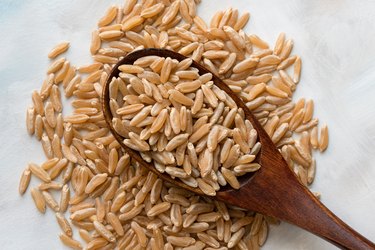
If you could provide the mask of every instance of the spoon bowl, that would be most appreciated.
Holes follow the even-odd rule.
[[[227,93],[236,103],[238,107],[243,109],[245,116],[257,131],[259,140],[262,146],[255,161],[263,167],[253,173],[249,173],[238,178],[241,185],[240,189],[236,190],[227,185],[216,192],[216,196],[208,196],[232,205],[257,212],[289,222],[307,230],[329,241],[339,247],[345,249],[375,249],[375,245],[370,241],[352,229],[329,210],[299,181],[261,125],[246,106],[244,102],[218,77],[213,74],[212,80],[216,86]],[[125,64],[132,64],[139,58],[153,55],[163,57],[168,57],[181,61],[188,58],[178,53],[164,49],[155,49],[151,48],[139,50],[129,54],[118,62],[113,68],[104,86],[102,101],[104,117],[112,134],[129,155],[133,158],[143,167],[148,169],[164,180],[202,196],[206,196],[200,189],[191,187],[165,173],[160,173],[152,164],[145,161],[138,152],[124,145],[123,138],[115,130],[112,123],[112,115],[109,104],[109,85],[113,77],[118,77],[120,72],[119,66]],[[193,60],[192,66],[198,69],[200,75],[212,72]]]

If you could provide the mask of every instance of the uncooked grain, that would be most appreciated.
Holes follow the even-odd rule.
[[[198,132],[205,123],[236,124],[236,140],[228,137],[227,130],[211,126],[212,133],[197,134],[196,143],[184,142],[170,145],[176,152],[176,162],[183,164],[182,171],[193,176],[183,180],[193,186],[206,185],[212,194],[219,187],[210,179],[202,180],[198,162],[207,162],[209,166],[204,168],[204,173],[209,169],[219,169],[217,162],[225,163],[231,151],[229,162],[233,162],[233,175],[241,175],[259,166],[254,162],[255,155],[243,155],[236,158],[237,153],[248,149],[233,146],[243,138],[251,145],[250,153],[256,153],[261,149],[250,123],[241,124],[234,103],[204,76],[197,77],[197,72],[190,69],[191,59],[203,64],[227,83],[246,103],[263,125],[267,127],[273,139],[290,166],[305,185],[314,181],[315,163],[310,147],[325,149],[328,144],[328,131],[324,125],[318,139],[318,120],[313,117],[312,106],[309,101],[299,101],[295,106],[291,99],[301,75],[301,59],[291,53],[293,42],[285,39],[285,34],[281,33],[273,50],[261,39],[255,35],[248,36],[242,29],[251,16],[247,13],[242,15],[235,9],[219,11],[207,26],[196,14],[196,2],[192,0],[158,2],[129,0],[122,6],[112,6],[99,22],[99,28],[93,32],[90,50],[95,62],[77,68],[64,58],[57,58],[47,69],[47,76],[40,91],[32,93],[34,106],[29,109],[26,123],[29,134],[41,140],[51,159],[44,163],[40,167],[47,175],[37,169],[23,174],[20,183],[20,193],[25,192],[30,175],[34,175],[42,179],[43,183],[37,186],[46,192],[49,206],[63,213],[71,213],[71,223],[80,229],[80,236],[84,239],[87,249],[136,248],[139,243],[148,247],[172,249],[171,236],[183,239],[187,249],[217,248],[222,249],[234,245],[240,249],[257,249],[267,239],[269,218],[240,210],[220,202],[206,200],[154,178],[136,164],[120,147],[106,127],[100,104],[102,87],[114,63],[131,51],[148,47],[160,47],[182,52],[190,58],[179,63],[173,61],[172,71],[165,67],[161,85],[159,75],[166,59],[160,58],[137,66],[150,67],[153,73],[143,72],[135,76],[147,79],[146,88],[127,87],[127,79],[120,79],[112,86],[114,100],[120,110],[124,103],[152,106],[145,116],[139,117],[131,124],[121,121],[121,116],[130,117],[138,112],[116,115],[114,122],[124,138],[131,132],[141,135],[142,141],[151,136],[157,150],[164,150],[173,135]],[[150,133],[150,129],[142,130],[136,126],[151,126],[154,119],[164,109],[168,109],[168,116],[164,122],[166,128],[164,136],[159,137]],[[178,96],[159,105],[159,100],[168,99],[171,86],[181,81],[199,82],[198,91],[187,84],[176,90],[188,99],[181,100]],[[60,100],[60,82],[66,97],[76,97],[71,102],[75,110],[74,115],[61,113],[63,106]],[[103,174],[109,175],[90,194],[85,194],[84,190],[93,177]],[[39,210],[44,213],[46,200],[38,189],[31,188],[31,194]],[[61,235],[61,241],[73,248],[81,248],[81,243],[69,237],[69,233]],[[218,170],[215,175],[208,175],[224,186],[228,182]],[[167,153],[152,153],[159,161],[172,162]],[[170,166],[155,161],[155,166],[159,171],[174,170]],[[76,169],[82,169],[87,181],[77,181]],[[116,238],[111,244],[99,232],[109,232]],[[51,198],[55,191],[62,192],[59,204]],[[164,202],[169,204],[164,212],[159,213],[158,205]],[[240,223],[241,219],[256,220],[252,224]],[[131,145],[140,138],[132,135]],[[95,229],[93,221],[103,224]],[[209,88],[204,92],[200,89],[203,84]],[[146,214],[150,212],[158,214],[151,218]],[[255,61],[248,66],[248,57]],[[198,127],[193,123],[202,118]],[[62,49],[57,49],[53,54],[58,55]],[[144,158],[151,159],[150,155],[143,154]],[[119,93],[127,98],[120,100]],[[218,56],[212,51],[219,51]]]
[[[68,50],[68,49],[70,45],[70,43],[68,42],[62,42],[57,45],[49,52],[48,56],[51,60],[52,59],[63,53]]]
[[[79,241],[75,240],[74,239],[70,237],[65,234],[61,233],[60,235],[60,239],[62,242],[64,244],[69,247],[73,249],[82,249],[81,243]]]
[[[30,167],[26,167],[26,169],[22,172],[19,184],[19,192],[22,196],[24,194],[28,187],[30,182],[31,176],[31,172],[29,168]]]
[[[328,129],[327,125],[323,125],[321,128],[320,133],[319,145],[319,149],[321,152],[325,151],[328,145]]]
[[[59,210],[59,206],[58,204],[52,195],[47,191],[42,191],[42,194],[46,203],[50,208],[56,212],[60,211]]]

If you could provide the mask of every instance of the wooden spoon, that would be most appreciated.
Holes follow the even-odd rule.
[[[375,249],[375,245],[370,241],[351,228],[324,206],[295,176],[263,128],[244,103],[224,82],[213,74],[214,84],[227,93],[244,111],[246,117],[257,131],[262,146],[256,160],[262,167],[253,174],[248,174],[239,178],[241,185],[240,189],[236,190],[227,185],[218,191],[215,197],[209,197],[226,203],[257,212],[289,222],[309,231],[321,237],[343,249]],[[199,195],[204,196],[203,192],[198,188],[193,188],[177,180],[173,179],[167,174],[160,173],[153,165],[143,160],[138,152],[131,149],[123,144],[123,138],[114,129],[112,123],[112,115],[109,105],[109,84],[113,77],[118,77],[120,72],[118,66],[125,64],[132,64],[139,58],[152,55],[167,57],[181,61],[187,57],[173,51],[162,49],[142,49],[134,52],[121,59],[114,67],[104,87],[102,104],[105,119],[112,133],[119,143],[140,165],[149,169],[162,179],[182,188],[189,190]],[[211,72],[193,60],[192,66],[198,69],[200,74],[211,73]]]

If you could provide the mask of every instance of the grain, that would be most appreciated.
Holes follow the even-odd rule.
[[[293,115],[294,115],[300,111],[301,110],[302,110],[305,105],[305,98],[300,98],[302,99],[299,99],[293,109]]]
[[[135,0],[126,0],[123,7],[122,11],[124,15],[127,15],[133,10],[135,5],[136,5],[137,1]]]
[[[47,191],[42,191],[42,194],[46,203],[50,208],[56,212],[60,211],[59,210],[59,206],[58,204],[52,195]]]
[[[87,186],[85,188],[85,193],[89,193],[88,194],[92,192],[98,187],[106,181],[108,175],[105,173],[101,174],[98,174],[93,177],[87,184]]]
[[[51,60],[52,59],[58,56],[68,50],[68,49],[70,45],[70,43],[68,42],[62,42],[57,45],[49,52],[48,56]]]
[[[302,108],[301,110],[300,110],[295,114],[292,117],[289,123],[290,129],[293,131],[300,125],[303,120],[305,112]]]
[[[143,17],[139,16],[134,16],[126,20],[122,25],[122,31],[129,31],[141,24],[143,23],[144,19]]]
[[[123,204],[124,204],[126,197],[124,192],[122,192],[120,193],[114,197],[113,202],[111,208],[111,212],[115,212],[119,211]],[[136,200],[136,201],[137,205],[141,203]],[[140,194],[141,194],[141,192],[137,193]],[[139,197],[138,195],[136,198],[137,200],[137,197]]]
[[[318,129],[319,128],[315,127],[311,130],[310,135],[310,142],[311,146],[315,149],[317,149],[319,145],[318,138]]]
[[[109,31],[105,31],[100,33],[99,35],[100,39],[105,40],[111,40],[119,38],[123,35],[123,32],[118,30],[111,30]],[[100,52],[102,50],[99,50],[99,54]]]
[[[170,208],[171,204],[168,202],[163,202],[161,203],[160,203],[152,207],[147,213],[148,216],[153,216],[157,215],[166,211]]]
[[[257,171],[261,167],[260,165],[256,163],[251,163],[253,164],[240,164],[236,166],[233,168],[233,172],[237,175],[242,175],[249,172],[253,172]]]
[[[308,122],[312,119],[313,115],[314,107],[314,103],[312,99],[311,99],[306,102],[306,104],[305,111],[303,119],[303,122],[304,124]]]
[[[32,98],[35,110],[39,115],[43,116],[44,114],[43,100],[42,99],[39,93],[35,90],[32,94]]]
[[[49,175],[46,171],[36,164],[30,162],[28,166],[32,174],[34,175],[44,182],[49,182],[51,181],[51,177]]]
[[[56,213],[55,215],[58,223],[60,227],[67,236],[72,237],[72,229],[69,223],[64,216],[60,213]]]
[[[114,242],[116,239],[114,235],[101,223],[98,221],[94,221],[93,223],[96,231],[104,238],[108,241],[110,242]]]
[[[58,211],[62,212],[65,212],[67,209],[69,204],[70,198],[70,190],[68,185],[66,183],[62,188],[60,199],[60,205],[59,203],[60,210]]]
[[[282,70],[287,68],[293,64],[293,62],[294,64],[297,58],[297,56],[292,56],[290,57],[289,57],[284,60],[278,65],[277,70]]]
[[[112,226],[118,235],[123,236],[124,234],[124,230],[119,219],[118,218],[115,214],[110,212],[110,213],[107,214],[107,219],[108,221]]]
[[[266,221],[264,220],[262,223],[261,228],[258,235],[258,242],[259,246],[263,246],[267,238],[268,234],[268,225]]]
[[[56,83],[62,82],[63,87],[66,88],[68,84],[75,75],[75,68],[73,66],[67,67],[70,65],[67,65],[65,71],[62,71],[61,75],[56,74],[56,78],[55,79]]]
[[[300,79],[301,69],[301,61],[300,57],[297,57],[295,61],[294,66],[293,81],[296,83],[298,83]]]
[[[237,53],[231,53],[225,60],[221,65],[219,69],[219,74],[224,74],[230,70],[235,63],[237,55],[235,54]]]
[[[168,242],[173,245],[179,247],[186,247],[191,245],[195,243],[195,239],[191,237],[184,237],[168,236],[167,239]]]
[[[61,59],[56,59],[55,61],[51,63],[47,70],[47,74],[56,73],[63,65],[66,59],[64,58],[59,58]]]
[[[64,186],[60,183],[55,182],[52,182],[48,183],[43,183],[39,184],[38,188],[42,191],[42,190],[46,190],[53,189],[58,190],[62,189],[62,186]]]
[[[92,240],[92,238],[89,232],[84,229],[79,229],[79,234],[82,239],[87,243],[91,242]]]
[[[61,159],[51,168],[50,173],[50,177],[52,180],[56,178],[62,171],[64,169],[67,167],[68,161],[66,158],[62,158],[64,159]]]
[[[42,141],[44,151],[49,159],[33,172],[29,165],[20,178],[19,193],[26,191],[31,174],[42,180],[37,189],[30,189],[38,210],[45,212],[46,204],[54,210],[64,233],[61,237],[64,243],[74,248],[97,249],[163,248],[194,249],[258,248],[267,239],[269,220],[262,216],[198,196],[165,183],[142,168],[122,150],[119,144],[109,132],[102,113],[100,99],[104,84],[113,66],[122,57],[135,50],[152,47],[172,49],[190,57],[182,62],[155,56],[142,58],[129,66],[124,66],[119,78],[110,85],[111,110],[114,115],[113,125],[129,147],[143,151],[142,156],[160,171],[174,176],[191,187],[199,187],[208,195],[215,195],[221,186],[230,185],[238,187],[237,177],[261,168],[254,160],[261,147],[257,135],[250,122],[243,119],[243,113],[228,95],[214,85],[210,74],[202,75],[191,64],[193,60],[204,65],[223,80],[245,102],[268,132],[290,165],[294,164],[297,175],[305,185],[312,183],[316,170],[312,149],[325,148],[328,143],[328,131],[324,125],[318,138],[318,119],[313,117],[313,100],[292,102],[292,95],[301,76],[301,61],[299,56],[290,54],[294,43],[281,32],[273,49],[269,49],[267,43],[255,34],[246,35],[243,30],[250,17],[249,13],[240,14],[238,10],[229,9],[216,13],[208,26],[196,13],[197,0],[159,1],[146,0],[140,3],[134,0],[126,0],[123,6],[110,6],[98,23],[99,28],[93,32],[90,49],[94,62],[75,68],[66,58],[57,58],[47,67],[47,76],[39,92],[35,91],[32,96],[33,106],[28,109],[26,117],[27,132]],[[62,82],[65,97],[72,97],[73,112],[61,113],[66,102],[62,101],[59,86]],[[70,222],[77,227],[86,247],[71,238]],[[59,204],[51,196],[60,191]],[[69,209],[69,221],[61,214]],[[295,139],[294,133],[301,133],[299,140]]]
[[[233,73],[237,73],[244,72],[246,70],[250,69],[254,67],[258,64],[259,60],[258,58],[248,58],[237,64],[233,68]]]
[[[233,25],[234,30],[238,31],[244,27],[247,23],[250,18],[250,14],[247,12],[246,12],[239,18],[238,19],[234,26]]]
[[[106,239],[102,238],[96,238],[94,239],[87,244],[87,249],[90,250],[94,249],[98,249],[102,248],[108,244],[108,241]]]
[[[144,106],[144,104],[132,104],[118,109],[116,110],[116,114],[121,115],[126,115],[135,113],[141,110]]]
[[[237,245],[238,243],[241,239],[245,233],[245,229],[243,228],[242,228],[241,229],[237,231],[237,232],[232,235],[228,242],[228,247],[231,248]]]
[[[81,243],[68,236],[67,235],[62,233],[59,237],[63,244],[64,244],[69,247],[73,249],[82,249]]]
[[[35,109],[33,107],[29,107],[27,110],[26,117],[26,124],[27,130],[29,134],[29,135],[33,135],[35,131],[35,118],[36,120]]]
[[[70,219],[74,221],[79,221],[89,217],[95,214],[96,213],[96,209],[94,208],[86,208],[81,210],[75,211],[75,212],[71,214]]]
[[[53,108],[56,112],[62,112],[62,109],[61,96],[59,88],[55,85],[53,87],[52,85],[50,97]],[[52,124],[51,126],[53,127]]]
[[[150,7],[143,9],[140,15],[141,17],[145,18],[149,18],[153,17],[157,15],[164,10],[164,4],[162,3],[158,3]]]
[[[275,131],[272,136],[272,141],[275,143],[279,142],[285,134],[288,131],[289,127],[288,123],[285,122],[281,124]]]
[[[29,168],[30,167],[26,167],[24,171],[22,173],[19,184],[19,192],[22,196],[24,194],[28,187],[30,182],[31,176],[31,172]]]
[[[77,68],[77,71],[80,73],[91,73],[100,69],[103,65],[100,63],[92,63],[90,64],[84,65]]]
[[[65,61],[63,65],[60,70],[56,72],[54,80],[54,83],[57,84],[61,83],[64,79],[71,67],[70,68],[70,63],[69,61]]]
[[[116,6],[111,6],[100,20],[99,19],[98,26],[101,27],[105,26],[111,23],[115,18],[117,14],[118,10]]]
[[[319,149],[321,152],[325,151],[328,145],[328,129],[327,125],[323,125],[321,128],[320,133],[319,145]]]
[[[32,188],[31,191],[31,195],[35,205],[37,208],[41,213],[45,213],[46,207],[46,203],[44,198],[42,194],[38,189],[34,188]]]
[[[286,59],[290,54],[293,47],[293,41],[291,39],[287,39],[289,40],[286,40],[280,53],[279,56],[282,60]]]
[[[162,18],[162,19],[161,23],[165,25],[171,22],[176,16],[178,12],[180,5],[180,1],[174,1],[167,9]]]
[[[274,49],[274,54],[279,55],[280,55],[281,52],[283,48],[285,40],[285,33],[281,32],[283,33],[280,33],[276,41]]]
[[[78,159],[77,158],[73,153],[70,147],[64,144],[62,144],[61,147],[63,155],[66,159],[73,163],[77,163]],[[72,145],[71,146],[72,148]]]
[[[132,223],[131,221],[131,227],[134,231],[138,239],[138,244],[142,247],[146,247],[147,243],[147,238],[144,232],[144,230],[138,223],[133,221]]]
[[[304,159],[300,154],[297,149],[293,146],[289,146],[288,148],[289,150],[291,159],[296,162],[296,163],[305,167],[306,169],[309,165],[309,162]]]
[[[229,170],[225,168],[222,168],[221,172],[228,183],[235,189],[239,189],[240,187],[240,185],[237,179],[233,173]]]
[[[203,242],[208,245],[214,248],[218,248],[220,247],[220,243],[213,237],[207,234],[203,233],[197,233],[197,237]]]
[[[216,194],[216,192],[214,188],[203,180],[204,179],[198,178],[197,180],[198,186],[203,192],[204,193],[209,196],[215,196]]]
[[[316,169],[316,164],[315,159],[312,159],[310,166],[308,167],[307,174],[307,182],[309,185],[312,184],[313,181],[315,177]]]
[[[64,122],[74,124],[85,123],[90,117],[88,115],[82,114],[72,114],[74,115],[66,116],[64,118]]]

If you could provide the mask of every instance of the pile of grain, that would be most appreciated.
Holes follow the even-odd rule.
[[[188,58],[180,62],[169,57],[148,56],[137,59],[133,65],[119,65],[120,76],[112,79],[109,85],[110,108],[113,116],[112,123],[118,134],[124,138],[123,143],[134,150],[141,152],[141,156],[148,162],[152,162],[158,171],[167,173],[173,178],[177,178],[186,184],[194,188],[199,187],[206,195],[215,196],[220,187],[228,184],[237,190],[240,186],[237,177],[260,169],[260,164],[252,163],[260,149],[260,142],[257,142],[257,132],[248,119],[244,119],[244,112],[227,93],[217,87],[213,82],[211,72],[200,76],[198,69],[191,66],[192,60]]]
[[[33,106],[27,110],[27,131],[40,141],[48,160],[40,164],[30,163],[22,173],[19,190],[22,195],[26,190],[31,177],[40,179],[40,185],[30,189],[38,211],[44,213],[47,206],[56,213],[56,219],[62,230],[60,238],[63,243],[75,249],[81,249],[84,244],[86,249],[205,249],[221,248],[256,249],[265,243],[269,223],[277,223],[274,219],[193,194],[165,183],[153,174],[142,168],[123,151],[106,126],[100,104],[102,88],[113,65],[123,56],[132,51],[146,47],[167,48],[181,53],[201,63],[225,81],[231,89],[239,95],[264,127],[287,161],[290,167],[305,185],[311,184],[314,178],[315,166],[312,149],[325,150],[328,144],[328,131],[325,125],[318,136],[318,120],[313,117],[313,101],[302,99],[293,104],[291,97],[300,79],[301,59],[291,54],[293,42],[282,34],[278,37],[274,49],[270,49],[267,43],[254,34],[246,35],[242,29],[249,19],[248,12],[240,16],[238,10],[230,9],[216,13],[208,26],[197,14],[194,0],[157,1],[151,0],[127,0],[124,6],[111,6],[98,24],[99,28],[92,33],[92,42],[90,48],[94,63],[76,68],[60,55],[70,47],[68,43],[59,44],[49,55],[52,61],[40,90],[32,93]],[[69,98],[74,110],[73,114],[62,117],[61,91]],[[72,224],[79,229],[73,236]],[[293,72],[288,73],[293,64]]]

